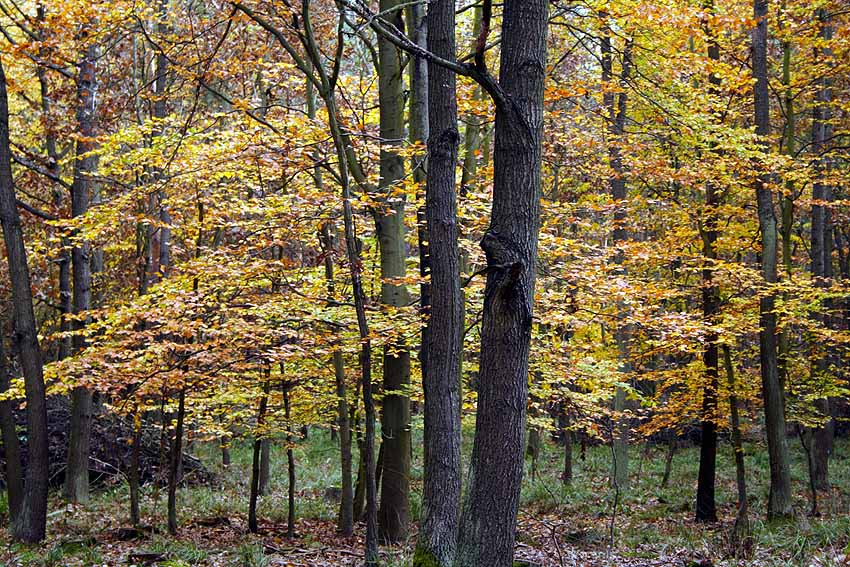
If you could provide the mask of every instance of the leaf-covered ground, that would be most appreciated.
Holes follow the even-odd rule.
[[[747,449],[752,539],[743,547],[747,557],[735,557],[730,540],[735,509],[734,467],[727,447],[719,455],[718,498],[722,522],[710,527],[693,522],[692,513],[698,453],[695,448],[682,449],[675,457],[669,485],[661,489],[666,447],[634,447],[631,458],[632,486],[621,498],[616,515],[612,517],[614,495],[607,482],[609,451],[604,447],[589,447],[585,461],[575,452],[575,479],[569,488],[560,483],[561,448],[547,444],[535,480],[528,475],[523,489],[516,557],[541,566],[613,566],[784,565],[805,566],[850,565],[847,548],[850,541],[850,473],[847,459],[850,443],[840,440],[831,463],[832,492],[820,498],[821,517],[806,517],[809,504],[801,449],[791,441],[794,455],[793,476],[799,514],[795,524],[765,525],[763,515],[767,486],[767,458],[763,447],[752,443]],[[39,547],[25,548],[4,542],[0,566],[101,566],[136,565],[232,567],[362,565],[362,525],[352,538],[337,536],[334,523],[335,503],[326,498],[326,488],[338,485],[336,450],[326,432],[315,431],[296,452],[299,479],[296,539],[286,538],[286,461],[282,449],[273,453],[272,491],[260,502],[261,534],[247,534],[245,514],[250,454],[246,447],[234,447],[234,463],[226,470],[213,463],[218,455],[211,446],[196,450],[219,474],[215,485],[186,488],[180,498],[181,529],[176,539],[164,533],[165,494],[146,486],[142,512],[152,532],[128,542],[119,528],[126,525],[127,489],[122,483],[98,492],[88,505],[74,507],[53,499],[49,520],[49,540]],[[411,545],[382,548],[384,566],[410,565]],[[421,461],[415,459],[411,511],[417,516],[420,509]],[[409,542],[415,539],[415,525]]]

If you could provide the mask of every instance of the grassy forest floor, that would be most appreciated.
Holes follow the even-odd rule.
[[[753,444],[746,446],[752,530],[751,554],[747,559],[730,556],[729,536],[735,513],[734,462],[727,443],[718,457],[718,500],[721,523],[710,527],[694,523],[692,517],[699,449],[684,448],[675,455],[669,486],[660,489],[666,451],[664,446],[632,448],[630,485],[614,520],[613,546],[611,536],[613,491],[608,487],[609,449],[603,446],[589,447],[584,461],[575,449],[575,479],[569,488],[561,485],[562,448],[545,443],[536,480],[527,475],[522,491],[517,556],[542,566],[782,565],[807,566],[848,565],[850,534],[850,442],[839,440],[830,466],[834,489],[820,500],[821,518],[807,518],[808,499],[803,452],[798,441],[789,438],[794,457],[793,476],[798,514],[797,524],[767,525],[763,520],[769,473],[765,447]],[[176,539],[164,533],[166,494],[144,488],[143,519],[158,529],[144,540],[120,541],[116,528],[126,525],[128,495],[125,483],[97,491],[88,505],[74,507],[52,498],[47,543],[31,549],[2,542],[0,566],[108,566],[144,564],[135,554],[147,553],[160,558],[152,564],[168,567],[199,565],[245,567],[351,565],[362,564],[362,524],[353,538],[342,538],[335,534],[336,503],[326,499],[326,489],[339,485],[337,452],[326,431],[314,430],[297,450],[297,539],[286,539],[286,461],[283,449],[273,449],[270,494],[262,498],[259,509],[261,535],[249,535],[245,527],[251,452],[247,443],[233,448],[233,463],[225,470],[218,463],[218,453],[211,444],[196,447],[196,453],[218,473],[215,485],[189,487],[180,492],[180,530]],[[383,566],[409,566],[415,527],[409,545],[383,549]],[[414,518],[420,513],[421,455],[415,455],[411,503]]]

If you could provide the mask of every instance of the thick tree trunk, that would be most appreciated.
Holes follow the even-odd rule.
[[[775,308],[775,292],[770,288],[760,299],[760,358],[766,432],[770,465],[770,486],[767,515],[769,519],[790,518],[793,514],[791,496],[789,459],[785,430],[784,395],[778,374],[777,355],[777,326]],[[754,89],[754,103],[756,134],[761,137],[765,154],[768,150],[767,139],[770,129],[767,60],[767,0],[754,0],[754,18],[757,23],[753,33],[752,65],[755,82]],[[769,185],[769,175],[761,172],[755,179],[759,223],[762,245],[762,275],[766,284],[771,287],[777,280],[777,225],[772,194]]]
[[[77,80],[77,121],[80,138],[77,142],[73,184],[71,189],[72,207],[72,216],[76,218],[85,214],[88,210],[91,197],[96,161],[96,157],[90,154],[94,147],[97,80],[95,72],[95,63],[98,56],[97,47],[93,45],[86,51],[85,56],[79,65]],[[86,387],[82,386],[74,388],[71,397],[71,414],[66,475],[63,496],[73,502],[86,502],[89,497],[89,452],[93,403],[93,392]],[[88,241],[83,240],[73,247],[71,255],[73,271],[73,313],[81,318],[91,307],[91,247]],[[87,315],[84,319],[75,318],[72,326],[74,331],[73,349],[76,355],[86,348],[86,340],[82,334],[88,319]]]
[[[406,276],[406,255],[404,215],[405,211],[404,200],[393,196],[393,191],[404,176],[404,159],[398,152],[405,138],[402,53],[388,40],[378,36],[379,70],[380,134],[381,138],[379,194],[384,199],[375,215],[376,229],[380,245],[381,291],[381,303],[392,309],[406,306],[409,302],[406,286],[395,281]],[[385,348],[383,359],[383,385],[384,395],[381,416],[382,446],[384,453],[379,519],[380,540],[390,543],[403,541],[407,537],[409,518],[410,438],[410,406],[407,391],[410,379],[410,366],[409,353],[401,337]],[[403,4],[400,0],[380,0],[380,11],[400,29],[404,29]]]
[[[0,401],[0,430],[2,437],[5,459],[5,481],[10,520],[13,524],[22,510],[24,498],[24,482],[21,458],[21,451],[13,409],[14,405],[10,399]],[[0,328],[0,393],[6,392],[10,386],[9,362],[5,346],[6,334],[5,323]]]
[[[428,363],[423,376],[424,402],[424,454],[423,517],[414,558],[414,566],[450,566],[456,553],[461,483],[460,358],[461,335],[463,326],[457,234],[457,211],[455,177],[455,166],[458,148],[456,82],[455,73],[432,63],[428,65],[428,117],[429,125],[426,212],[431,258],[431,286],[432,302],[425,351]],[[427,46],[432,53],[450,60],[455,58],[455,6],[450,0],[438,0],[429,4]]]
[[[32,543],[41,541],[45,537],[47,507],[49,462],[46,402],[42,355],[38,340],[38,334],[33,307],[32,290],[22,229],[17,207],[11,167],[11,152],[9,136],[9,110],[5,74],[0,64],[0,221],[2,225],[12,294],[14,331],[13,335],[23,370],[26,394],[28,454],[24,500],[20,513],[12,524],[12,538],[17,541]]]
[[[481,334],[480,373],[475,435],[467,490],[464,500],[455,565],[459,567],[506,567],[512,564],[516,530],[516,521],[523,470],[524,436],[528,395],[528,360],[532,320],[541,184],[541,145],[543,118],[543,89],[546,70],[546,47],[548,4],[545,0],[508,0],[504,3],[499,86],[488,86],[497,99],[493,199],[490,225],[481,243],[488,263]],[[480,37],[476,65],[483,68],[483,41]],[[483,29],[489,27],[489,14],[485,12]],[[483,10],[488,13],[491,8],[488,1]]]

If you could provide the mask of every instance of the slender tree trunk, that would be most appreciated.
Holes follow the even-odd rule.
[[[423,515],[414,560],[415,567],[439,566],[444,567],[451,565],[456,553],[461,481],[460,379],[462,318],[462,298],[459,277],[455,169],[458,147],[456,81],[454,73],[430,62],[428,68],[428,119],[429,123],[426,213],[431,260],[431,310],[427,326],[429,330],[424,348],[428,363],[423,376],[424,402],[424,456]],[[451,0],[437,0],[429,4],[427,46],[432,53],[450,60],[455,58],[455,6]]]
[[[45,537],[47,506],[49,465],[46,401],[41,352],[33,307],[32,291],[21,223],[17,209],[14,185],[11,168],[11,152],[9,136],[9,110],[5,74],[0,63],[0,221],[2,225],[12,294],[14,331],[13,335],[23,370],[26,396],[27,418],[27,448],[28,464],[26,473],[24,500],[20,512],[12,525],[12,538],[17,541],[32,543],[41,541]]]
[[[24,482],[21,458],[21,451],[14,414],[14,404],[10,399],[0,400],[0,431],[2,431],[2,437],[5,459],[5,480],[10,519],[10,523],[14,523],[19,515],[23,506],[24,496]],[[5,345],[6,335],[5,322],[0,327],[0,394],[8,391],[10,384],[9,361],[7,357]]]
[[[831,211],[833,196],[832,188],[820,178],[832,168],[827,152],[833,133],[831,118],[832,89],[829,78],[821,78],[815,96],[815,106],[813,110],[812,151],[815,157],[815,165],[818,177],[813,184],[813,194],[811,236],[812,275],[816,286],[823,289],[830,288],[833,273],[832,262],[832,224]],[[828,470],[829,456],[832,450],[834,428],[831,422],[829,398],[822,398],[815,401],[815,407],[827,421],[823,426],[813,428],[810,451],[812,484],[815,490],[828,490],[830,485]],[[829,373],[830,357],[819,344],[813,344],[812,384],[821,384]],[[832,28],[829,14],[824,7],[816,11],[820,27],[819,37],[828,44],[832,37]],[[823,312],[816,315],[816,319],[826,328],[834,328],[831,315],[832,299],[824,299],[822,303]],[[829,61],[832,57],[831,48],[815,49],[815,59],[825,59]]]
[[[90,154],[94,147],[97,80],[95,72],[95,63],[98,57],[97,46],[91,45],[79,65],[77,80],[77,120],[80,137],[77,142],[74,169],[74,178],[71,191],[72,203],[72,216],[76,218],[85,214],[88,210],[91,197],[96,161],[96,157]],[[71,410],[67,468],[63,496],[73,502],[86,502],[89,498],[89,462],[91,423],[93,406],[93,392],[84,386],[78,386],[73,390],[71,398]],[[91,307],[91,245],[84,240],[73,247],[71,255],[73,271],[73,313],[81,318]],[[86,315],[84,319],[76,318],[72,326],[74,331],[73,348],[75,354],[79,354],[87,346],[83,334],[88,319]]]
[[[410,90],[409,105],[409,136],[411,143],[422,145],[427,143],[429,134],[428,91],[428,71],[427,62],[419,57],[413,57],[408,65]],[[426,279],[430,274],[430,238],[428,233],[426,205],[424,201],[417,210],[417,236],[419,252],[421,282],[420,287],[420,315],[427,324],[422,325],[419,358],[421,375],[425,376],[427,372],[427,344],[430,330],[427,321],[430,313],[431,299],[430,282]],[[427,22],[425,4],[414,3],[405,7],[405,14],[411,40],[423,49],[427,49]],[[418,196],[422,195],[426,192],[427,171],[426,162],[427,152],[419,152],[411,157],[412,177],[417,186]]]
[[[283,397],[286,423],[287,423],[287,432],[286,436],[287,450],[288,496],[287,529],[287,537],[291,538],[295,538],[295,485],[296,481],[295,464],[293,448],[291,413],[291,404],[290,395],[292,386],[291,382],[284,385]]]
[[[627,101],[626,89],[631,63],[631,42],[627,43],[623,51],[622,67],[619,84],[620,92],[618,97],[614,95],[611,33],[605,21],[601,45],[602,80],[605,91],[603,95],[603,103],[608,114],[608,154],[611,173],[609,184],[612,199],[615,203],[614,226],[612,237],[616,250],[614,260],[617,266],[616,271],[621,277],[625,275],[625,270],[622,265],[626,255],[620,246],[629,238],[625,226],[626,217],[625,204],[627,189],[619,145],[625,132]],[[619,490],[627,490],[629,480],[628,465],[629,423],[623,413],[626,408],[626,392],[622,387],[618,387],[614,399],[614,411],[616,415],[615,433],[612,438],[613,448],[612,481]],[[626,322],[627,312],[625,305],[618,305],[615,335],[620,361],[620,371],[626,374],[631,373],[631,364],[629,358],[630,327]],[[603,13],[600,17],[607,18]]]
[[[138,409],[134,412],[133,419],[133,432],[130,467],[128,478],[130,498],[130,519],[131,523],[134,527],[139,526],[141,522],[140,505],[140,460],[142,424],[141,413]]]
[[[572,431],[568,429],[563,429],[564,445],[564,468],[562,474],[562,481],[564,485],[571,485],[573,478],[573,436]]]
[[[352,535],[354,522],[353,503],[352,464],[352,436],[347,397],[347,390],[343,354],[341,350],[335,350],[332,356],[337,400],[337,420],[336,425],[339,431],[339,437],[341,476],[341,490],[340,507],[338,519],[338,531],[344,535]],[[323,251],[325,272],[329,301],[333,300],[335,294],[334,271],[335,228],[331,222],[327,222],[322,225],[320,236],[320,242]],[[318,169],[314,174],[319,175]]]
[[[736,466],[736,483],[738,504],[736,518],[736,531],[738,535],[749,533],[748,508],[745,463],[740,423],[737,391],[734,368],[729,345],[723,345],[723,354],[729,392],[731,434]]]
[[[546,70],[546,48],[548,4],[545,0],[506,0],[503,9],[499,85],[487,85],[496,100],[496,121],[493,200],[490,225],[481,243],[487,262],[487,277],[484,295],[477,416],[468,487],[464,498],[455,566],[460,567],[504,567],[512,565],[523,464],[524,436],[528,395],[528,360],[532,320],[541,184],[543,105],[543,89]],[[479,36],[476,67],[483,69],[486,32]],[[488,0],[484,7],[482,31],[489,28],[491,7]]]
[[[260,398],[257,416],[257,426],[258,432],[256,433],[253,445],[252,464],[252,471],[249,496],[248,523],[249,532],[254,533],[258,533],[257,510],[257,504],[260,493],[261,461],[262,441],[267,433],[263,430],[265,422],[270,387],[268,366],[265,372],[265,380],[263,384],[262,394]],[[285,390],[284,397],[289,396]]]
[[[170,535],[176,535],[177,531],[177,490],[179,482],[179,463],[182,458],[182,444],[185,413],[185,386],[179,390],[178,405],[174,438],[171,450],[171,456],[169,469],[168,486],[168,531]]]
[[[226,467],[231,464],[231,458],[229,448],[229,440],[225,437],[221,437],[219,440],[220,450],[221,448],[222,465]]]
[[[268,492],[268,488],[270,473],[271,441],[267,438],[263,438],[261,444],[260,461],[259,484],[258,490],[260,495],[266,495]]]
[[[760,297],[760,361],[765,414],[765,424],[770,464],[770,487],[768,505],[768,519],[790,518],[793,513],[791,496],[789,460],[785,429],[784,396],[778,374],[775,293],[771,288]],[[767,0],[754,0],[754,18],[757,23],[753,35],[753,46],[752,53],[754,84],[754,101],[756,133],[762,139],[763,151],[767,154],[767,137],[770,131],[767,59]],[[777,224],[768,173],[758,173],[754,183],[758,206],[758,215],[762,244],[762,275],[766,284],[771,287],[777,280]]]
[[[164,125],[160,122],[168,116],[166,93],[168,78],[168,58],[163,50],[164,46],[160,45],[156,47],[155,67],[153,117],[155,121],[152,133],[153,138],[161,137]],[[155,200],[161,225],[159,229],[159,252],[157,270],[155,276],[156,282],[169,276],[171,265],[171,225],[172,219],[168,207],[164,202],[166,197],[163,190],[158,190],[155,196]],[[169,33],[168,16],[168,0],[159,0],[157,11],[157,34],[161,38]],[[154,175],[154,181],[159,179],[161,173],[158,169]]]
[[[714,272],[717,259],[716,243],[718,236],[718,207],[720,203],[720,197],[713,180],[705,184],[705,205],[700,234],[702,241],[702,309],[703,321],[708,329],[705,336],[703,359],[705,370],[705,381],[702,392],[703,398],[702,403],[700,457],[696,501],[696,520],[702,522],[717,522],[715,495],[716,473],[719,367],[718,334],[715,329],[720,308],[720,290],[714,279]],[[708,56],[711,61],[719,61],[720,55],[719,46],[712,31],[706,22],[704,28],[709,39]],[[709,75],[710,92],[715,95],[719,95],[720,79],[714,72]],[[713,14],[713,1],[707,0],[707,9]]]
[[[380,245],[381,291],[381,303],[392,309],[405,307],[409,302],[406,286],[395,281],[406,276],[405,226],[404,221],[405,208],[403,199],[391,196],[397,185],[404,177],[404,159],[398,152],[405,139],[402,53],[388,39],[378,36],[379,70],[380,134],[381,138],[379,195],[386,196],[375,215],[376,229]],[[408,349],[401,337],[385,348],[383,359],[383,385],[384,395],[381,416],[382,449],[384,454],[380,504],[378,516],[380,537],[382,541],[393,543],[405,540],[408,534],[409,512],[410,442],[410,406],[407,391],[410,379],[410,363]],[[403,4],[401,0],[380,0],[380,11],[400,29],[404,28]]]

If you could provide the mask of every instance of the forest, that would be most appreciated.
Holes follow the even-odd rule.
[[[850,561],[850,3],[840,0],[0,0],[0,446],[0,566],[318,567],[841,566]]]

